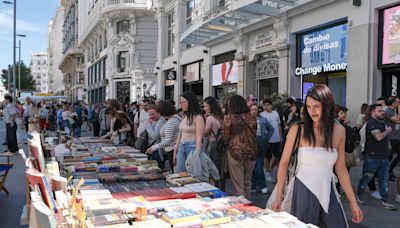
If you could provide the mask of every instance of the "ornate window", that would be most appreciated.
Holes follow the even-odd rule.
[[[117,22],[117,34],[122,33],[130,33],[130,21],[128,20],[125,20]]]
[[[279,76],[279,62],[277,57],[272,55],[266,55],[259,59],[256,64],[256,79],[270,78]]]

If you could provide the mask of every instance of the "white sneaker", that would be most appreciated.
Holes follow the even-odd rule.
[[[268,188],[266,187],[261,190],[262,194],[267,194],[268,192]]]
[[[400,203],[400,194],[399,192],[396,196],[395,201],[398,203]]]
[[[381,195],[378,191],[375,191],[371,193],[371,195],[374,199],[378,200],[382,200],[382,196]]]
[[[391,204],[387,202],[383,202],[382,200],[382,208],[384,209],[393,210],[397,210],[397,207],[396,206]]]

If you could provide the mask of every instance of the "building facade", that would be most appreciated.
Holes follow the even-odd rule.
[[[157,61],[155,71],[158,78],[157,94],[162,98],[178,100],[181,93],[186,90],[192,90],[200,97],[215,96],[222,102],[231,94],[249,95],[253,94],[263,99],[274,93],[285,93],[300,98],[304,97],[310,87],[319,83],[328,85],[333,92],[336,103],[349,107],[349,117],[353,125],[362,103],[374,103],[377,97],[397,94],[399,72],[400,54],[398,46],[400,42],[400,9],[400,1],[386,0],[379,1],[367,0],[359,3],[347,0],[289,0],[237,1],[227,0],[223,1],[195,0],[184,1],[168,0],[154,3],[158,25]]]
[[[96,1],[79,1],[79,26],[78,30],[79,34],[78,45],[84,56],[85,85],[88,103],[96,103],[103,102],[107,99],[112,98],[118,99],[121,103],[129,103],[135,101],[140,101],[144,96],[153,95],[156,91],[156,77],[153,70],[156,59],[157,35],[157,24],[154,15],[154,10],[148,9],[147,0],[121,1],[100,0]]]
[[[49,72],[48,63],[48,56],[47,52],[33,52],[31,55],[30,65],[30,69],[32,77],[35,82],[35,86],[36,90],[41,92],[42,93],[48,93],[49,91],[49,80],[48,76]]]
[[[63,79],[65,87],[65,91],[64,95],[66,96],[68,101],[73,102],[86,99],[86,96],[84,87],[85,83],[84,66],[84,58],[82,50],[78,46],[78,30],[79,16],[78,0],[61,0],[61,6],[64,10],[63,24],[62,29],[62,57],[58,67],[62,71],[63,75]]]
[[[48,54],[49,62],[48,60],[49,70],[49,92],[55,95],[64,95],[65,87],[63,80],[64,79],[62,71],[59,68],[60,62],[63,56],[62,50],[59,45],[62,43],[63,37],[63,31],[62,33],[64,18],[64,9],[61,7],[59,7],[56,12],[54,18],[50,21],[48,31]]]

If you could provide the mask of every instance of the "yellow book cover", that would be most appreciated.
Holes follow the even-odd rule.
[[[203,226],[211,226],[220,224],[227,223],[231,222],[231,218],[228,214],[228,213],[222,210],[215,210],[211,211],[200,213],[200,217],[202,221]]]

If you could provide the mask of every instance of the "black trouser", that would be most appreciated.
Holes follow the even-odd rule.
[[[400,140],[390,140],[391,146],[392,148],[392,152],[390,158],[389,156],[389,161],[391,161],[390,170],[389,172],[392,173],[394,168],[395,168],[400,161]],[[395,154],[396,154],[396,158],[393,160],[392,160]]]
[[[94,122],[92,123],[93,127],[94,137],[99,137],[100,129],[100,123],[96,122]]]
[[[24,117],[24,121],[26,132],[30,131],[29,130],[29,117]]]
[[[15,121],[12,127],[11,124],[7,123],[6,126],[6,140],[8,147],[9,151],[15,153],[18,151],[17,134],[16,136],[17,127]]]

